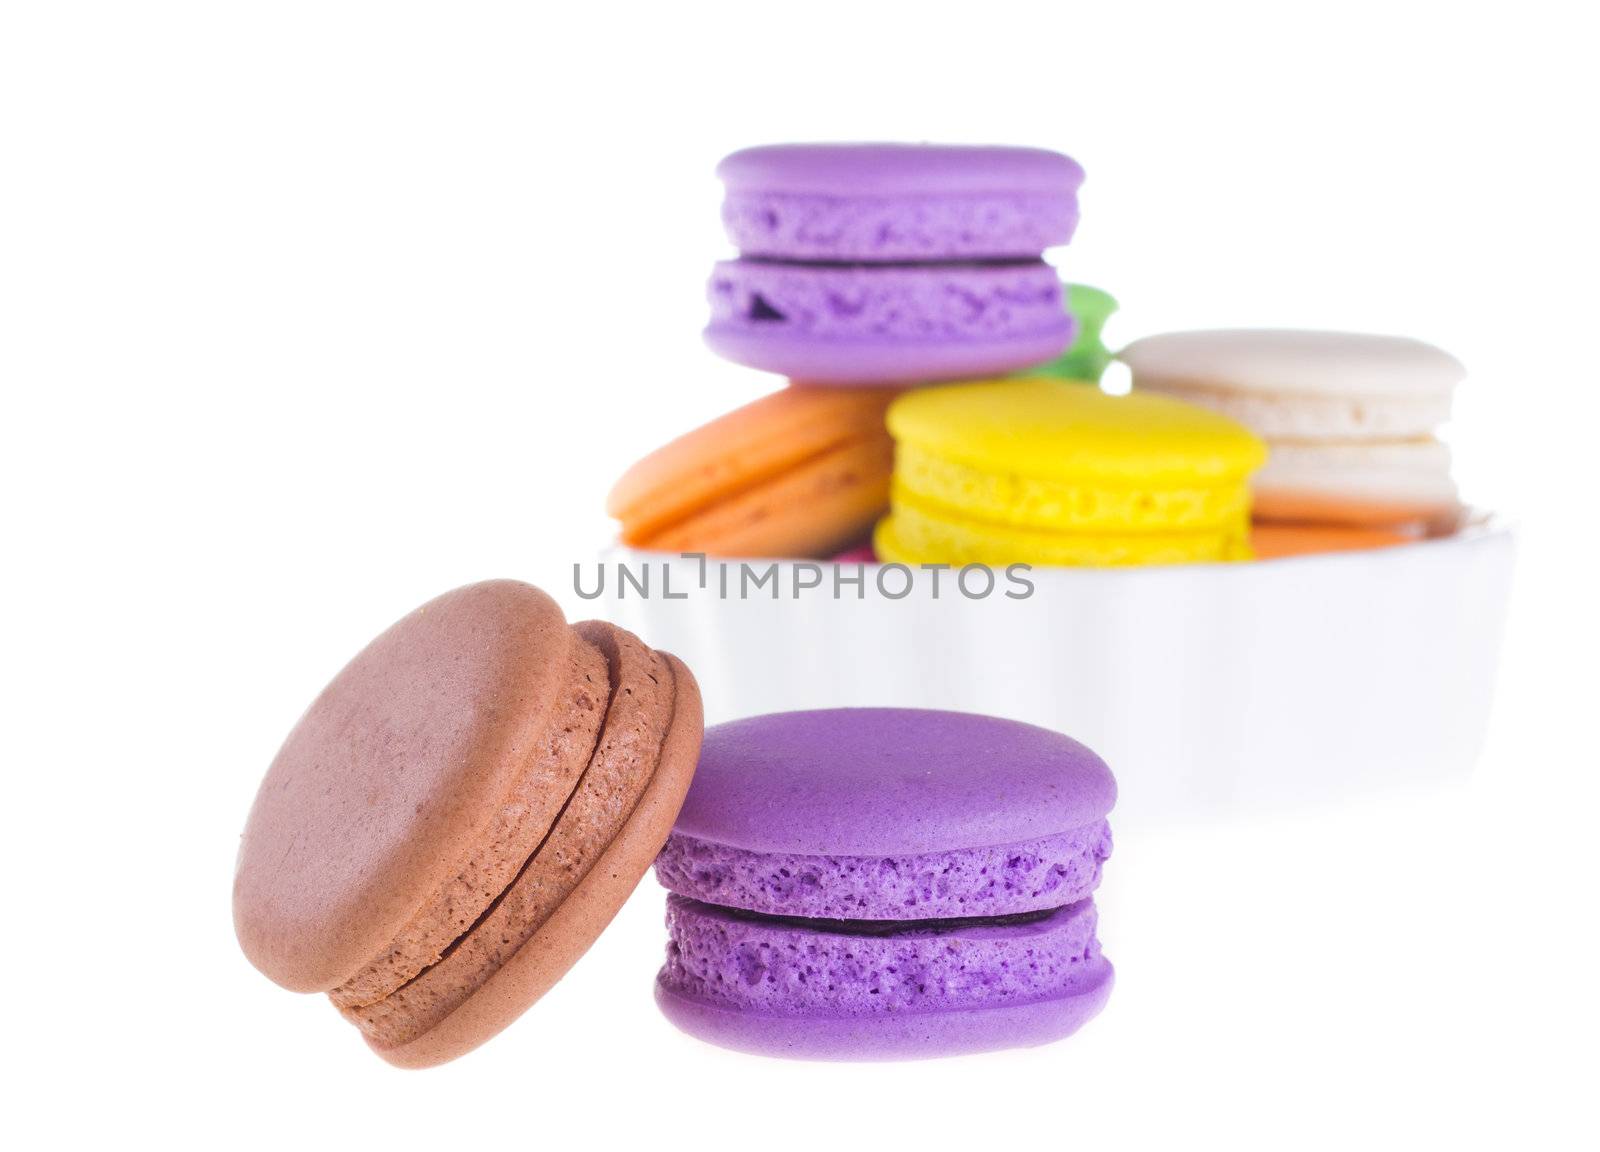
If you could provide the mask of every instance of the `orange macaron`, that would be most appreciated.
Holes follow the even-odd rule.
[[[1336,552],[1376,549],[1414,542],[1421,537],[1416,530],[1359,527],[1347,525],[1256,521],[1251,528],[1250,547],[1256,559],[1263,560]]]
[[[663,446],[631,467],[611,490],[606,511],[620,522],[622,542],[631,546],[669,552],[697,552],[723,556],[821,557],[863,540],[887,507],[894,446],[883,421],[886,408],[899,390],[882,388],[835,389],[792,385],[727,414]]]

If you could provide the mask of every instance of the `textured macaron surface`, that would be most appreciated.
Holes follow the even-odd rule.
[[[869,340],[896,342],[941,341],[980,341],[1038,333],[1058,334],[1064,345],[1072,328],[1056,273],[1043,263],[925,268],[815,267],[728,260],[716,266],[708,289],[712,333],[728,330],[829,341]]]
[[[679,994],[759,1013],[851,1016],[957,1011],[1042,1000],[1071,994],[1104,977],[1093,902],[1083,901],[1023,921],[911,927],[893,931],[835,931],[833,927],[747,917],[675,896],[668,901],[669,955],[658,980]]]
[[[968,518],[900,496],[893,498],[891,514],[876,526],[873,547],[881,562],[909,564],[941,563],[958,567],[974,564],[997,568],[1016,563],[1063,567],[1076,566],[1110,567],[1223,562],[1247,558],[1246,543],[1247,521],[1242,514],[1233,522],[1195,531],[1125,532],[1093,531],[1061,531],[1015,526]]]
[[[1115,803],[1116,787],[1108,767],[1094,752],[1059,732],[989,716],[921,709],[863,708],[787,712],[736,720],[707,729],[695,780],[673,830],[676,836],[763,853],[873,857],[906,856],[1024,843],[1100,824]]]
[[[1040,149],[918,144],[817,144],[764,146],[736,152],[723,160],[717,171],[726,188],[722,219],[730,239],[744,255],[785,260],[883,262],[1036,257],[1048,247],[1069,242],[1078,220],[1076,193],[1083,180],[1083,169],[1066,156]]]
[[[897,449],[894,488],[902,501],[931,505],[1000,525],[1032,526],[1059,531],[1144,532],[1196,531],[1230,524],[1248,513],[1247,490],[1236,475],[1217,478],[1197,475],[1189,481],[1151,478],[1148,483],[1108,482],[1091,474],[1072,476],[1035,475],[997,470],[992,464],[973,464],[932,450],[915,442],[902,440]]]
[[[827,919],[892,920],[1003,916],[1049,909],[1084,898],[1098,886],[1102,865],[1111,852],[1111,834],[1104,819],[1077,829],[1020,843],[905,855],[863,856],[759,852],[676,835],[670,837],[656,863],[657,880],[673,892],[710,904],[769,914]]]

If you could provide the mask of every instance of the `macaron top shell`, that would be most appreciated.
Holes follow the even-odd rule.
[[[268,769],[242,837],[235,879],[235,921],[241,944],[252,962],[274,981],[297,991],[327,991],[356,973],[422,909],[441,881],[441,860],[459,868],[467,864],[537,751],[556,734],[576,644],[556,602],[534,587],[498,580],[449,592],[398,621],[352,660],[309,707]]]
[[[729,191],[761,191],[845,196],[864,195],[889,196],[1008,191],[1074,192],[1083,183],[1084,171],[1076,161],[1060,153],[1029,147],[860,142],[856,143],[798,143],[756,146],[731,153],[718,164],[717,175]]]
[[[717,171],[726,188],[722,217],[730,239],[744,256],[818,262],[918,262],[989,259],[1034,260],[1047,248],[1069,242],[1078,220],[1077,192],[1084,170],[1069,157],[1041,149],[920,144],[790,144],[745,149],[724,159]]]
[[[624,542],[646,546],[661,530],[755,485],[766,482],[844,445],[860,441],[888,444],[882,414],[895,393],[888,389],[841,389],[787,388],[758,399],[672,441],[634,464],[616,483],[607,498],[606,511],[621,521]]]
[[[1465,367],[1449,353],[1413,338],[1374,334],[1288,329],[1217,329],[1158,334],[1135,341],[1117,355],[1133,372],[1136,387],[1147,385],[1288,395],[1400,397],[1445,396],[1466,376]]]
[[[1266,447],[1242,425],[1200,407],[1161,396],[1140,395],[1112,396],[1093,388],[1033,378],[963,384],[918,390],[901,396],[888,408],[887,423],[893,438],[931,454],[974,467],[1045,478],[1093,479],[1140,484],[1221,481],[1245,476],[1263,465]]]
[[[758,852],[867,856],[918,854],[1018,843],[1097,823],[1113,808],[1117,788],[1105,763],[1089,749],[1062,734],[1015,721],[972,714],[926,710],[861,708],[779,713],[734,721],[707,729],[695,778],[675,826],[676,835]]]

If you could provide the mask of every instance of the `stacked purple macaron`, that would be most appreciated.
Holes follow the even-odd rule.
[[[758,716],[708,729],[694,784],[655,869],[669,896],[667,961],[657,981],[658,1002],[684,1030],[725,1046],[775,1055],[861,1059],[936,1055],[1040,1043],[1067,1035],[1099,1011],[1109,993],[1113,974],[1098,945],[1093,894],[1111,845],[1106,816],[1115,801],[1115,783],[1101,759],[1064,735],[1016,722],[969,714],[895,709],[848,709]]]
[[[717,171],[725,186],[724,224],[741,257],[717,264],[708,290],[713,315],[705,337],[724,358],[810,383],[857,384],[912,383],[999,374],[1035,365],[1062,354],[1074,331],[1056,272],[1040,258],[1047,248],[1069,242],[1077,222],[1082,169],[1066,155],[1031,148],[872,144],[766,146],[743,150],[726,157]]]

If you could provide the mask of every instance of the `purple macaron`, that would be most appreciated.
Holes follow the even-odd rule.
[[[1093,894],[1112,844],[1106,819],[1117,794],[1109,769],[1093,752],[1061,734],[1021,723],[973,714],[898,709],[846,709],[766,715],[709,728],[694,783],[655,869],[669,896],[667,961],[656,982],[658,1003],[679,1028],[717,1044],[767,1054],[844,1060],[919,1057],[1037,1044],[1067,1035],[1099,1011],[1111,991],[1112,969],[1099,951]]]
[[[717,168],[725,187],[723,223],[741,258],[717,264],[708,291],[713,315],[705,337],[715,351],[733,361],[807,382],[839,384],[907,383],[1004,373],[1052,359],[1070,344],[1074,329],[1056,272],[1040,258],[1044,249],[1069,242],[1077,222],[1082,168],[1063,154],[1028,148],[889,144],[759,146],[731,154]]]

